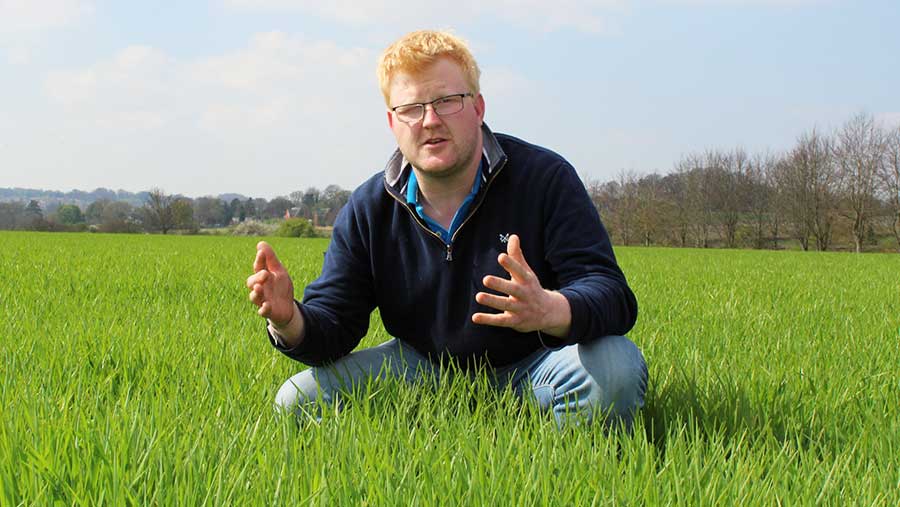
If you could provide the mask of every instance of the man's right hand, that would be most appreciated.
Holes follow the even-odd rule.
[[[260,308],[257,313],[270,321],[275,330],[288,342],[297,342],[302,336],[302,316],[294,303],[294,296],[293,285],[289,275],[278,259],[270,245],[262,241],[257,244],[257,252],[253,266],[254,274],[248,277],[246,284],[250,292],[249,299]]]

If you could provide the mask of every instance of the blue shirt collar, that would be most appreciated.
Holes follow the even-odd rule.
[[[468,213],[470,207],[481,188],[482,182],[486,180],[484,157],[482,157],[480,164],[475,176],[471,191],[466,197],[455,213],[448,231],[443,226],[435,221],[425,213],[424,208],[418,198],[418,185],[415,173],[411,168],[406,187],[406,197],[407,203],[414,206],[416,212],[425,222],[432,231],[440,236],[445,243],[450,244],[454,234],[461,225]]]
[[[418,184],[415,172],[410,166],[409,176],[406,187],[406,200],[408,204],[419,205],[418,192]],[[474,197],[480,189],[482,182],[486,180],[487,176],[485,173],[485,158],[482,156],[479,166],[472,188],[469,194],[469,197]]]

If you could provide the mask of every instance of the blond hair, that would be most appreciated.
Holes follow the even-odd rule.
[[[442,57],[447,57],[459,65],[470,88],[470,92],[477,96],[480,92],[479,80],[480,71],[476,62],[464,41],[448,32],[442,31],[421,30],[409,33],[386,48],[379,59],[377,74],[380,88],[386,104],[389,105],[389,90],[392,78],[398,73],[406,73],[414,76],[422,73],[429,66]]]

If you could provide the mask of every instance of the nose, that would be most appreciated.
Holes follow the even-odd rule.
[[[422,122],[423,127],[431,127],[439,125],[442,121],[440,117],[436,112],[433,105],[429,104],[426,105]]]

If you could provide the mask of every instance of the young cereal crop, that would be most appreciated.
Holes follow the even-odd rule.
[[[553,421],[507,391],[494,392],[483,377],[458,376],[434,385],[373,384],[351,396],[343,411],[321,406],[321,418],[282,416],[271,405],[280,383],[303,367],[272,350],[244,287],[255,252],[255,238],[16,233],[0,232],[0,501],[0,505],[299,505],[641,505],[820,504],[897,505],[900,500],[900,411],[897,368],[900,363],[900,255],[621,248],[616,253],[641,303],[638,324],[630,335],[647,357],[651,378],[647,401],[632,434],[605,435],[600,426],[556,428]],[[327,240],[271,239],[294,279],[297,292],[318,274]],[[376,312],[362,347],[388,340]]]

